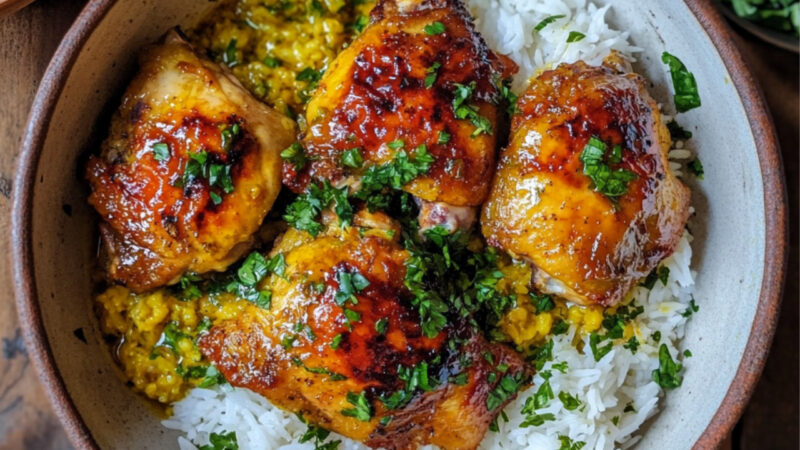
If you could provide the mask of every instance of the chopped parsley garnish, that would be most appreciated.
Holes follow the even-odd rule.
[[[571,43],[578,42],[582,40],[586,37],[586,35],[580,32],[576,31],[571,31],[568,36],[567,39],[567,43]]]
[[[694,76],[678,58],[667,52],[662,52],[662,62],[668,65],[670,70],[674,91],[674,101],[677,112],[685,112],[701,106],[701,102],[698,91],[698,87]]]
[[[298,414],[297,416],[303,423],[307,425],[307,430],[299,440],[299,443],[305,443],[313,440],[315,450],[336,450],[341,442],[338,440],[331,441],[326,443],[324,441],[330,436],[330,431],[317,425],[309,423],[302,414]]]
[[[623,346],[623,347],[631,351],[632,354],[636,354],[637,351],[640,344],[636,336],[632,336]]]
[[[455,88],[454,92],[453,107],[454,113],[456,118],[462,120],[469,120],[476,128],[471,136],[475,137],[482,134],[492,135],[492,123],[485,117],[480,115],[478,111],[478,107],[468,102],[473,96],[474,91],[476,87],[476,83],[474,81],[467,85],[454,83]]]
[[[346,396],[346,401],[355,407],[341,410],[341,414],[349,417],[353,417],[361,421],[367,422],[373,417],[373,410],[372,406],[367,399],[364,392],[357,394],[349,391]]]
[[[562,320],[558,320],[552,327],[550,332],[554,335],[558,335],[565,334],[569,329],[569,325],[566,321]]]
[[[190,272],[186,272],[181,277],[178,284],[170,290],[182,301],[190,301],[199,298],[203,295],[202,292],[196,283],[202,281],[202,279],[198,274]]]
[[[353,217],[353,208],[347,197],[348,186],[334,189],[326,179],[321,186],[313,183],[309,184],[307,192],[298,196],[287,208],[283,217],[290,225],[299,230],[307,232],[313,236],[318,235],[324,227],[316,220],[320,213],[333,204],[341,226],[349,225]]]
[[[682,314],[683,317],[691,317],[691,315],[699,310],[699,306],[698,306],[693,298],[692,298],[689,305],[686,309]]]
[[[221,146],[225,151],[229,151],[231,147],[236,140],[240,135],[241,129],[240,124],[235,123],[222,129],[220,133],[221,141]]]
[[[598,192],[613,200],[625,194],[627,190],[628,183],[637,178],[636,174],[626,169],[620,168],[614,169],[608,164],[613,164],[621,162],[621,146],[618,151],[616,145],[610,155],[606,155],[607,151],[607,146],[603,141],[596,137],[592,136],[582,151],[580,157],[580,161],[584,163],[583,173],[589,177],[592,182],[593,189]],[[607,156],[608,161],[604,163],[603,159]]]
[[[262,309],[270,309],[272,293],[268,290],[259,290],[257,286],[269,272],[274,273],[279,276],[283,276],[286,265],[282,254],[278,254],[267,260],[263,255],[258,252],[252,252],[245,260],[236,272],[237,278],[226,285],[225,290],[249,301]]]
[[[440,21],[436,21],[432,23],[425,26],[424,30],[427,35],[438,35],[444,33],[446,29],[443,23],[439,22]]]
[[[548,312],[555,308],[555,304],[551,296],[544,294],[536,294],[530,291],[529,296],[537,314],[539,313]]]
[[[558,450],[580,450],[587,444],[583,441],[574,441],[567,436],[563,435],[559,435],[558,438],[560,442],[560,446]]]
[[[411,368],[403,366],[398,366],[398,376],[405,384],[404,388],[395,392],[388,396],[381,396],[380,399],[384,404],[386,408],[391,410],[401,408],[409,403],[418,389],[425,391],[431,391],[437,387],[438,381],[434,378],[430,378],[428,371],[429,367],[427,362],[421,362]]]
[[[353,325],[351,324],[360,321],[362,317],[360,313],[354,310],[346,308],[344,308],[343,313],[348,323],[348,324]]]
[[[406,143],[402,140],[398,139],[390,142],[387,144],[388,148],[393,149],[391,150],[396,150],[404,148],[405,144]]]
[[[198,450],[238,450],[239,448],[237,438],[235,432],[223,433],[212,433],[209,436],[209,444],[198,447]]]
[[[448,132],[444,131],[440,131],[438,135],[437,145],[438,144],[442,145],[447,143],[450,142],[451,136]]]
[[[661,281],[664,286],[666,286],[669,278],[669,268],[665,266],[660,266],[652,270],[641,284],[639,285],[651,290],[655,285],[656,281]]]
[[[170,150],[168,144],[163,142],[159,142],[152,145],[152,153],[155,160],[160,162],[169,160],[170,156]]]
[[[368,209],[372,211],[388,206],[390,198],[385,192],[386,189],[400,190],[421,174],[427,173],[434,161],[434,157],[427,151],[427,146],[423,144],[417,147],[413,154],[413,158],[403,149],[404,143],[400,139],[387,144],[389,148],[397,150],[392,161],[386,164],[370,166],[363,174],[361,180],[361,188],[353,197],[365,201]]]
[[[302,170],[307,164],[309,160],[305,154],[304,148],[302,146],[299,142],[294,142],[287,148],[283,150],[280,154],[281,157],[291,163],[296,171]]]
[[[605,346],[597,348],[599,343],[606,339],[606,336],[600,336],[596,333],[591,333],[590,338],[590,348],[592,352],[594,358],[597,363],[612,350],[613,343],[609,342]]]
[[[436,80],[438,75],[438,70],[442,65],[438,62],[434,62],[426,71],[426,76],[424,80],[424,84],[426,89],[432,87]]]
[[[525,419],[520,425],[521,428],[525,428],[530,426],[534,426],[534,427],[543,425],[547,421],[555,421],[555,415],[551,413],[538,414],[534,412],[527,415]]]
[[[383,335],[385,334],[388,328],[388,323],[389,325],[388,319],[384,318],[380,318],[375,324],[375,329],[378,334]]]
[[[685,349],[683,353],[684,357],[691,357],[693,356],[691,351],[689,349]]]
[[[302,367],[305,371],[316,374],[327,375],[331,381],[340,381],[348,379],[345,375],[335,372],[334,372],[327,368],[323,367],[309,367],[304,364],[299,358],[292,358],[292,363],[298,367]]]
[[[632,401],[628,403],[627,403],[623,410],[624,413],[637,412],[634,406]]]
[[[524,384],[524,377],[520,374],[515,375],[504,375],[498,384],[489,394],[487,398],[487,407],[489,411],[493,411],[500,407],[514,396]]]
[[[282,61],[279,59],[275,57],[268,55],[264,58],[264,63],[267,67],[272,68],[276,68],[282,65]]]
[[[536,25],[534,29],[538,32],[545,28],[545,27],[559,19],[566,17],[565,15],[553,15],[545,18]]]
[[[239,64],[237,46],[237,39],[233,37],[229,42],[223,54],[223,62],[229,67],[233,67]]]
[[[357,33],[361,33],[366,27],[369,23],[369,18],[363,15],[358,15],[355,20],[353,24],[353,28]]]
[[[178,343],[184,339],[192,339],[189,335],[180,330],[178,322],[174,321],[171,321],[166,324],[158,341],[154,346],[153,351],[150,356],[150,359],[155,359],[158,355],[157,349],[160,347],[165,347],[178,354]]]
[[[511,79],[504,80],[497,86],[499,90],[501,99],[502,99],[506,102],[507,106],[506,110],[510,117],[518,112],[517,104],[518,96],[512,91],[511,86]]]
[[[571,411],[576,409],[580,407],[583,403],[576,397],[567,392],[563,391],[558,394],[559,401],[561,401],[565,409]]]
[[[666,124],[670,134],[672,141],[681,140],[687,140],[692,138],[692,133],[684,128],[673,119]]]
[[[318,71],[310,67],[308,67],[299,72],[295,77],[297,81],[304,81],[310,84],[316,85],[322,76],[322,71]]]
[[[564,361],[559,363],[555,363],[551,365],[551,368],[558,371],[562,373],[566,373],[566,370],[567,372],[569,366],[567,361]]]
[[[363,160],[360,148],[356,147],[345,151],[342,153],[341,158],[342,164],[348,167],[355,168],[361,168],[363,164]]]
[[[369,286],[369,282],[357,269],[347,270],[342,268],[336,271],[335,278],[338,284],[338,289],[335,295],[334,299],[337,305],[342,306],[349,300],[353,303],[357,305],[355,294],[359,293],[364,289]]]
[[[341,334],[337,334],[337,335],[333,337],[330,343],[330,348],[335,350],[338,349],[340,344],[343,337],[343,335]]]
[[[687,165],[688,169],[694,174],[697,179],[702,180],[704,179],[704,168],[698,156],[694,160],[690,161]]]
[[[656,331],[651,334],[651,338],[655,343],[659,343],[660,341],[662,336],[660,331]]]
[[[652,378],[660,387],[667,389],[673,389],[679,387],[682,383],[683,376],[680,373],[682,369],[682,365],[673,360],[666,345],[662,343],[659,348],[659,368],[652,372]]]

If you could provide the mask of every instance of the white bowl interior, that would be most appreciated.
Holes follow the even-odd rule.
[[[764,262],[765,232],[763,188],[754,138],[744,108],[719,53],[688,8],[681,2],[644,2],[633,0],[616,0],[608,18],[618,29],[631,31],[631,41],[643,49],[636,67],[654,83],[650,91],[665,104],[671,103],[669,73],[659,58],[664,49],[680,57],[696,77],[704,106],[679,117],[680,123],[695,133],[691,146],[698,149],[706,171],[704,181],[691,182],[696,217],[690,222],[695,242],[692,268],[698,272],[695,298],[700,308],[689,323],[683,345],[695,355],[687,361],[684,384],[661,401],[662,412],[651,423],[638,448],[688,449],[697,440],[718,408],[736,372],[750,332],[759,296]],[[57,367],[80,414],[101,447],[121,449],[176,448],[176,434],[161,427],[151,407],[124,384],[101,337],[92,306],[92,270],[96,244],[94,217],[87,203],[88,188],[83,180],[82,156],[106,131],[96,124],[108,122],[109,107],[133,75],[137,51],[175,25],[191,26],[212,3],[189,0],[147,1],[119,2],[111,8],[91,35],[72,68],[49,124],[41,160],[38,166],[33,204],[33,244],[36,284],[45,328]],[[82,329],[88,342],[76,338],[76,329]]]

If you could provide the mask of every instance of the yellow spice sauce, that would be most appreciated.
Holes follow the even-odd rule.
[[[369,12],[375,4],[373,0],[237,0],[225,2],[217,8],[189,35],[195,44],[207,50],[215,60],[230,67],[234,74],[253,94],[278,110],[294,116],[303,112],[305,102],[315,86],[320,74],[343,48],[367,25]]]

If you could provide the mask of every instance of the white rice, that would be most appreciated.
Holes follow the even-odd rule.
[[[553,361],[546,363],[543,370],[553,373],[549,382],[556,397],[562,390],[578,398],[584,406],[569,412],[557,397],[535,412],[539,414],[552,413],[556,418],[537,427],[519,428],[525,416],[520,412],[525,402],[545,380],[537,373],[532,386],[504,409],[509,421],[498,420],[499,432],[488,432],[481,449],[556,449],[560,447],[559,436],[566,436],[575,442],[585,442],[584,449],[604,449],[627,448],[639,441],[636,432],[646,420],[656,414],[663,391],[652,379],[652,371],[658,367],[658,345],[649,337],[658,331],[674,359],[679,360],[679,345],[687,318],[682,315],[691,300],[694,274],[691,270],[691,236],[687,233],[682,238],[675,253],[662,264],[670,269],[667,285],[657,282],[651,291],[638,286],[634,291],[636,305],[644,306],[644,312],[634,320],[634,329],[641,345],[635,355],[618,341],[612,350],[596,363],[591,351],[581,352],[572,344],[576,331],[574,326],[565,334],[553,337]],[[560,63],[582,60],[599,65],[612,49],[630,58],[638,49],[628,43],[628,33],[611,29],[604,19],[609,6],[599,8],[588,0],[467,0],[479,31],[494,50],[509,56],[521,67],[513,86],[520,92],[537,70],[550,68]],[[246,389],[223,386],[212,389],[194,389],[182,400],[174,404],[174,416],[162,422],[165,427],[180,431],[184,435],[177,441],[180,450],[188,450],[208,444],[210,433],[235,432],[240,450],[272,449],[313,450],[314,444],[298,442],[307,428],[295,415],[278,409],[262,397]],[[364,445],[332,433],[330,439],[341,440],[340,450],[366,449]],[[682,141],[670,151],[670,159],[683,160],[692,157]],[[536,33],[533,28],[548,16],[565,15]],[[567,37],[574,30],[586,36],[580,41],[567,44]],[[568,363],[566,374],[552,368],[552,364]],[[682,164],[671,161],[672,169],[680,172]],[[590,346],[586,335],[582,338],[585,349]],[[629,404],[635,411],[624,412]]]

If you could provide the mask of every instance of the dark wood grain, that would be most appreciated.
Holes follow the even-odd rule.
[[[723,444],[722,449],[798,449],[798,443],[798,258],[798,182],[798,156],[800,152],[798,145],[798,55],[777,49],[759,41],[737,29],[737,42],[764,89],[766,98],[775,120],[782,147],[789,188],[791,243],[788,278],[781,317],[771,355],[753,398],[732,437]],[[28,111],[38,83],[55,48],[85,0],[40,0],[0,22],[0,254],[8,255],[9,197],[13,167]],[[10,289],[6,288],[0,294],[0,449],[64,450],[71,448],[51,410],[28,359],[21,339]],[[0,260],[0,286],[8,287],[11,283],[10,268],[6,261]]]

